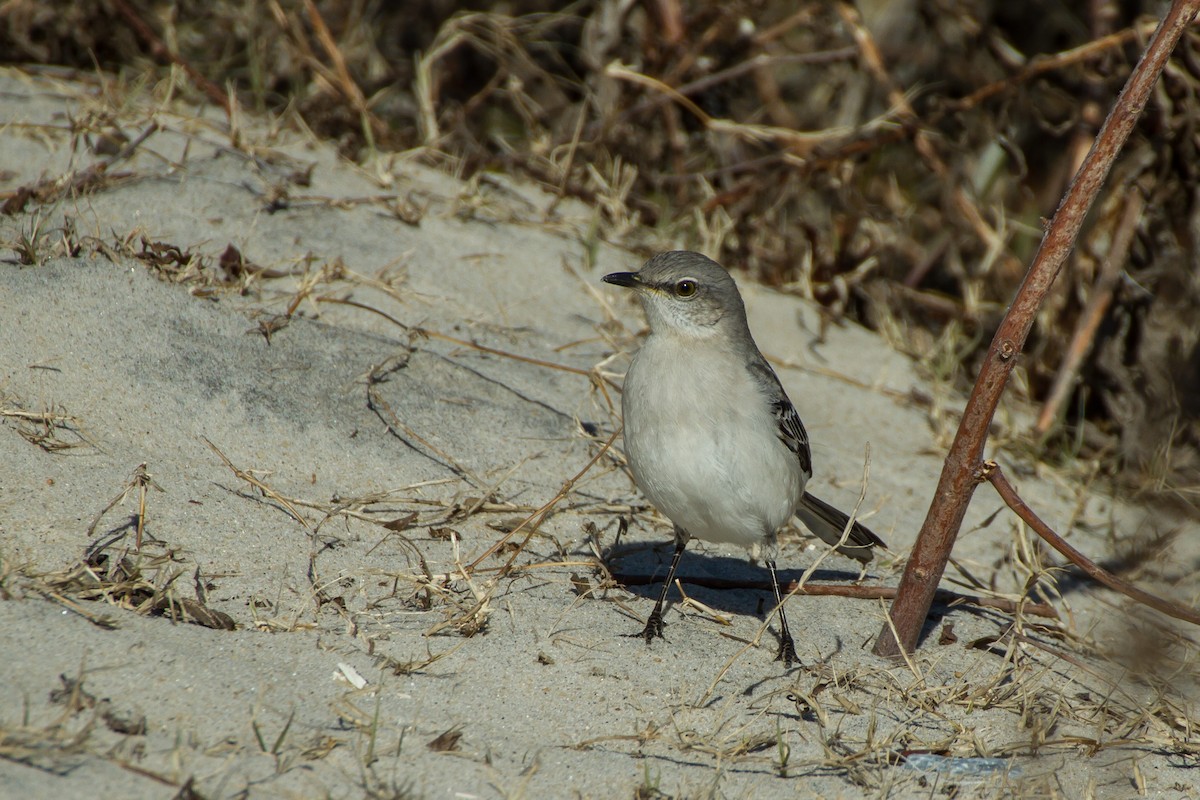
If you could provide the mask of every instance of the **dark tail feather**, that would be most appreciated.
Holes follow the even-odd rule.
[[[877,546],[887,550],[886,544],[868,528],[856,520],[844,544],[839,545],[850,516],[807,492],[806,492],[795,513],[813,534],[836,549],[839,553],[864,563],[870,562],[873,557],[872,548]]]

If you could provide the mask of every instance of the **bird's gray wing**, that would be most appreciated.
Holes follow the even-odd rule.
[[[795,512],[813,534],[835,548],[842,554],[865,563],[872,559],[872,548],[886,545],[868,528],[856,520],[850,528],[846,541],[842,542],[843,534],[850,520],[848,515],[809,493],[805,492]],[[760,356],[751,360],[748,368],[769,402],[776,421],[778,438],[796,455],[806,476],[812,476],[811,453],[808,435],[797,411],[770,365]]]
[[[748,368],[769,403],[777,425],[777,435],[787,448],[795,454],[799,461],[806,477],[812,477],[812,465],[809,438],[797,410],[787,395],[774,371],[760,354],[758,358],[750,360]]]

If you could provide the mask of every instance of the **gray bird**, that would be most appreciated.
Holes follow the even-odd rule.
[[[662,608],[684,549],[691,538],[746,547],[754,558],[762,556],[769,570],[780,619],[780,649],[776,660],[798,661],[782,604],[776,571],[777,531],[796,514],[813,533],[843,554],[865,563],[872,559],[872,546],[886,546],[874,533],[856,521],[841,544],[849,516],[804,491],[812,470],[808,435],[795,408],[752,338],[743,301],[733,280],[723,267],[697,252],[675,251],[656,255],[638,271],[607,274],[603,281],[635,290],[648,318],[651,331],[633,358],[625,378],[622,399],[625,451],[634,480],[649,501],[674,524],[675,550],[666,582],[642,633],[647,643],[663,635]]]

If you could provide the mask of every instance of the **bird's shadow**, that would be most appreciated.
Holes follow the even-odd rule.
[[[683,554],[675,577],[689,596],[712,608],[733,614],[762,616],[771,610],[774,604],[769,571],[763,562],[755,563],[748,558],[702,550],[693,541]],[[668,572],[674,545],[668,543],[660,546],[622,548],[608,557],[608,564],[617,580],[631,593],[650,600],[657,600]],[[835,567],[819,568],[808,578],[812,582],[853,582],[859,578],[859,571],[855,568],[840,570]],[[806,566],[780,568],[777,561],[777,575],[781,589],[785,591],[788,584],[801,578]],[[668,594],[668,603],[675,603],[681,600],[677,588],[673,587]],[[621,581],[622,577],[638,576],[638,581]],[[649,583],[640,579],[652,575]]]

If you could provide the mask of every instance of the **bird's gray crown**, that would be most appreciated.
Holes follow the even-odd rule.
[[[671,332],[702,337],[720,326],[745,327],[745,311],[743,302],[733,279],[723,267],[701,254],[688,251],[670,251],[653,256],[637,273],[613,273],[604,277],[606,282],[635,289],[646,311],[652,329],[656,332]]]

